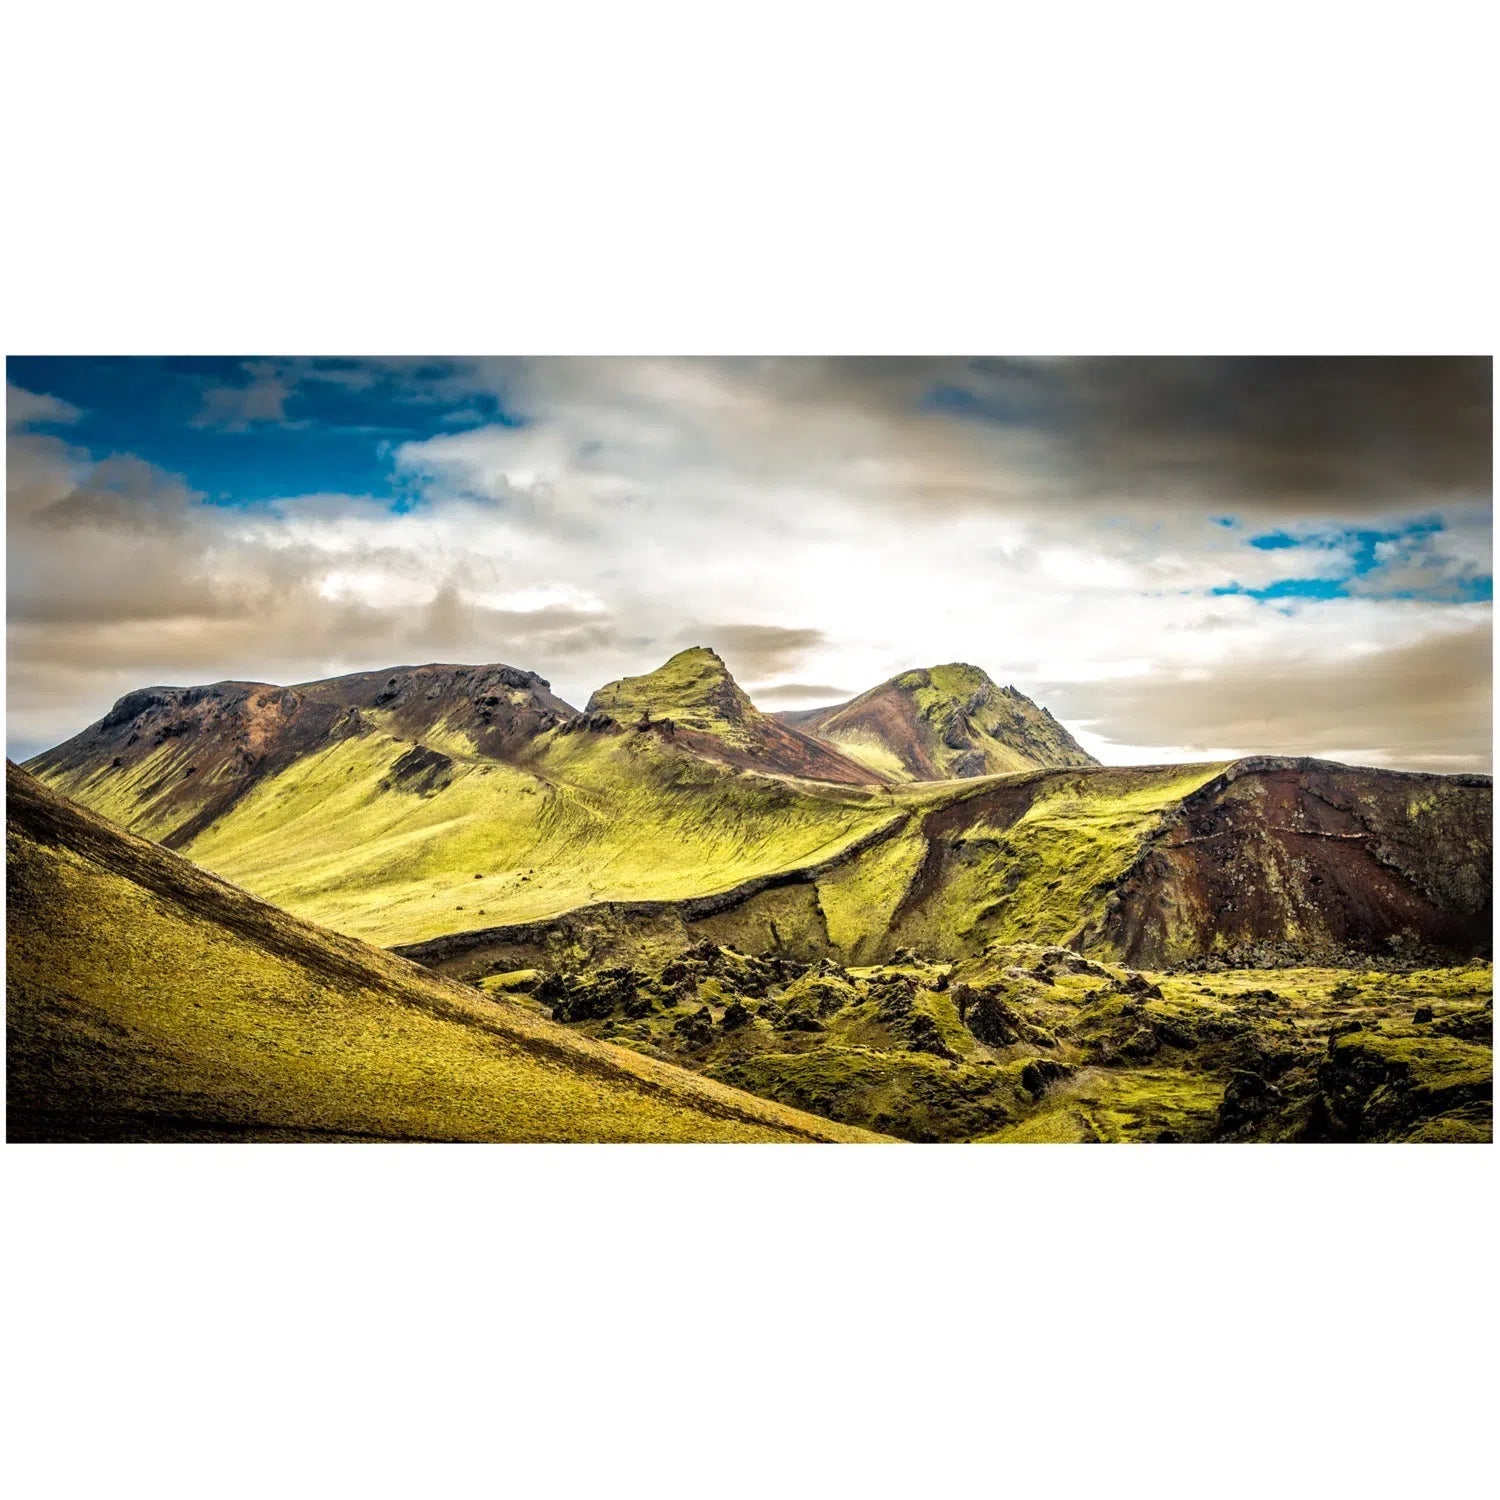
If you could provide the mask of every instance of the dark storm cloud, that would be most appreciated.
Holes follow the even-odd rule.
[[[1313,515],[1341,513],[1375,504],[1429,505],[1487,497],[1490,492],[1492,398],[1491,362],[1487,357],[1375,358],[1337,357],[1127,358],[775,361],[755,371],[791,401],[822,401],[852,410],[925,411],[944,431],[965,423],[996,440],[1032,438],[1025,455],[1040,495],[1117,499],[1152,498],[1177,504],[1226,505],[1243,510],[1301,508]]]
[[[1438,503],[1482,497],[1490,492],[1491,373],[1488,359],[1274,358],[1266,359],[1131,359],[1078,361],[1060,367],[1067,394],[1057,429],[1097,484],[1108,484],[1118,474],[1177,493],[1219,496],[1242,507],[1294,504],[1337,510],[1383,501]]]

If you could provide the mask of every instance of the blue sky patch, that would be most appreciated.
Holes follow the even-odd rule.
[[[281,497],[325,493],[373,496],[405,509],[413,495],[395,470],[392,454],[399,445],[486,424],[522,425],[521,416],[505,409],[493,391],[482,388],[454,361],[390,362],[346,359],[110,358],[13,357],[7,362],[10,383],[69,402],[83,413],[77,422],[49,429],[89,450],[95,458],[129,452],[184,480],[214,505],[255,505]]]

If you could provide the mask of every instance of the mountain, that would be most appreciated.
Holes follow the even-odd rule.
[[[600,898],[684,898],[826,855],[890,815],[884,795],[863,769],[741,705],[742,695],[713,657],[726,707],[716,718],[668,675],[647,711],[606,689],[618,712],[574,713],[532,674],[508,667],[430,667],[398,669],[288,688],[241,683],[129,693],[102,721],[26,765],[47,784],[136,833],[162,841],[202,865],[296,914],[374,942],[412,941],[493,921],[549,916]],[[787,775],[788,763],[850,779],[821,781]]]
[[[34,774],[79,795],[92,807],[172,847],[183,847],[258,785],[328,745],[376,729],[415,742],[438,735],[466,737],[478,755],[510,760],[536,736],[576,714],[537,674],[502,665],[479,667],[434,664],[350,675],[286,688],[264,683],[224,682],[194,687],[151,687],[128,693],[98,723],[27,763]]]
[[[516,1002],[488,998],[385,953],[287,916],[152,844],[124,833],[7,765],[7,1138],[16,1140],[749,1140],[776,1141],[872,1138],[567,1031]]]
[[[781,722],[834,746],[888,780],[901,781],[975,777],[1045,768],[1097,764],[1050,713],[1011,686],[999,687],[981,669],[962,663],[905,672],[845,703],[818,709],[782,712],[776,716]]]
[[[886,684],[886,752],[885,781],[837,747],[758,712],[711,651],[696,650],[602,689],[576,714],[536,676],[507,667],[422,666],[287,688],[241,682],[130,693],[98,724],[32,763],[54,788],[178,847],[185,859],[109,827],[18,771],[9,773],[10,1132],[14,1138],[783,1139],[836,1134],[795,1109],[906,1140],[1484,1140],[1490,1137],[1492,790],[1490,777],[1419,775],[1283,757],[1121,769],[1083,764],[954,777],[965,753],[997,755],[1008,691],[943,668]],[[1043,754],[1047,717],[1018,710],[1008,735]]]
[[[733,679],[719,655],[707,647],[692,647],[677,654],[654,672],[609,683],[592,694],[585,712],[644,727],[650,725],[696,753],[736,767],[835,783],[869,784],[878,780],[864,764],[760,711]]]

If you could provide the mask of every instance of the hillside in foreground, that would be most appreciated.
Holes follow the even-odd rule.
[[[7,1135],[9,1140],[116,1140],[788,1141],[869,1139],[865,1135],[570,1032],[512,1002],[492,1000],[389,954],[290,917],[63,799],[14,766],[7,765]]]

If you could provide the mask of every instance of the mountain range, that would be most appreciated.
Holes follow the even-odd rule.
[[[913,669],[831,708],[768,715],[757,707],[713,650],[695,646],[648,673],[601,686],[578,711],[533,672],[505,665],[398,667],[287,687],[250,682],[142,689],[11,777],[12,993],[31,1129],[46,1135],[48,1049],[82,1068],[68,1128],[85,1133],[106,1050],[134,1059],[118,1086],[160,1124],[183,1077],[220,1104],[225,1078],[207,1084],[203,1048],[220,1047],[256,1132],[567,1139],[563,1115],[395,1116],[335,1097],[333,1061],[369,1031],[366,989],[430,1012],[435,982],[505,1012],[506,1045],[589,1071],[598,1058],[562,1053],[550,1020],[691,1071],[662,1083],[678,1124],[587,1115],[587,1138],[712,1137],[694,1072],[761,1096],[735,1118],[780,1139],[816,1134],[802,1119],[756,1113],[765,1100],[907,1139],[1402,1138],[1468,1138],[1489,1071],[1474,1060],[1476,970],[1454,991],[1446,1041],[1404,1029],[1397,1011],[1412,987],[1345,993],[1343,972],[1419,973],[1488,957],[1492,911],[1490,778],[1402,773],[1287,756],[1126,768],[1099,766],[1043,707],[965,664]],[[246,1037],[285,1024],[274,984],[246,994],[225,976],[271,972],[295,992],[319,989],[307,1089],[289,1112],[250,1078]],[[1299,1023],[1265,1018],[1252,979],[1215,993],[1165,976],[1266,970],[1297,973]],[[1323,1031],[1356,1014],[1385,1038],[1376,1064],[1343,1042],[1352,1073],[1319,1071]],[[369,1068],[409,1070],[421,1048],[406,1021],[373,1046]],[[435,1041],[470,1076],[474,1018]],[[227,983],[216,1042],[180,1006],[212,1006]],[[175,1005],[146,998],[167,972],[185,976]],[[1403,1069],[1399,1106],[1367,1097]],[[1138,1009],[1154,984],[1167,998],[1153,1022]],[[152,1052],[188,1061],[165,1084]]]
[[[296,913],[377,942],[407,945],[623,904],[704,902],[745,922],[764,909],[782,942],[867,958],[913,942],[951,957],[998,939],[1063,943],[1156,964],[1263,948],[1320,959],[1351,951],[1386,952],[1392,939],[1468,956],[1484,947],[1489,931],[1489,777],[1419,775],[1264,756],[1226,764],[1112,768],[1097,766],[1045,710],[967,665],[907,672],[845,704],[784,720],[759,711],[711,649],[691,648],[651,673],[607,684],[578,713],[534,673],[507,666],[432,665],[365,673],[287,688],[242,682],[133,691],[81,734],[27,764],[44,783]]]

